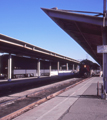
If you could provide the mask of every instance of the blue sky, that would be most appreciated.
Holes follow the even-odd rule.
[[[58,9],[75,10],[88,11],[99,12],[103,12],[103,0],[0,0],[0,33],[26,42],[45,49],[55,52],[60,54],[77,60],[88,59],[94,61],[75,41],[57,25],[41,10],[41,7],[45,8],[49,8],[58,7]]]

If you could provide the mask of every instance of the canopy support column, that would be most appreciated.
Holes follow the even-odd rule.
[[[37,67],[38,77],[39,79],[40,77],[40,59],[38,59]]]
[[[57,70],[59,74],[59,60],[57,63]]]
[[[75,67],[73,63],[73,67],[72,70],[74,73],[74,67]]]
[[[51,64],[50,62],[49,69],[49,74],[50,72],[49,76],[51,77]]]
[[[12,73],[12,58],[11,54],[9,54],[8,61],[8,81],[11,81]]]
[[[66,63],[66,69],[68,72],[69,67],[68,69],[68,63]]]
[[[103,79],[104,91],[105,97],[106,99],[107,87],[107,53],[103,53]],[[107,32],[106,19],[107,18],[106,13],[106,0],[103,0],[104,4],[102,5],[104,5],[103,12],[104,16],[103,14],[103,35],[102,33],[103,37],[103,45],[107,45]]]

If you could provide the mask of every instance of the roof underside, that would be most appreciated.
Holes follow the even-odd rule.
[[[42,8],[47,15],[57,24],[77,42],[87,53],[89,53],[101,66],[102,62],[102,54],[98,54],[97,51],[97,47],[98,45],[102,45],[102,23],[103,25],[102,21],[103,21],[101,17],[85,15],[81,14],[73,13],[61,10],[55,9],[46,9]],[[77,49],[76,47],[75,49]]]
[[[28,56],[33,58],[37,58],[44,59],[52,61],[60,61],[66,63],[64,62],[71,63],[79,64],[80,62],[74,59],[64,56],[61,55],[50,51],[46,50],[30,44],[24,42],[10,37],[0,34],[0,52],[3,52],[15,54],[21,56]]]

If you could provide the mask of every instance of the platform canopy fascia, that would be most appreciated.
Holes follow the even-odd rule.
[[[82,22],[90,24],[98,25],[102,26],[103,24],[103,18],[101,17],[87,15],[83,14],[73,13],[65,10],[51,9],[41,8],[49,17],[53,18],[57,18],[71,20],[78,22]]]
[[[0,34],[0,52],[3,53],[3,52],[8,53],[15,54],[21,56],[27,56],[32,58],[36,58],[45,59],[51,61],[58,61],[65,62],[69,63],[80,64],[80,61],[70,58],[66,56],[61,55],[54,52],[50,51],[44,49],[30,44],[10,37],[2,34]]]
[[[102,45],[102,38],[103,22],[103,17],[95,16],[84,14],[77,13],[65,10],[61,10],[56,8],[51,9],[41,8],[56,24],[72,37],[84,50],[88,53],[101,65],[102,65],[102,54],[98,54],[97,51],[97,47],[98,45]],[[100,14],[102,15],[104,14],[98,13],[100,16]],[[107,20],[106,23],[107,25]]]

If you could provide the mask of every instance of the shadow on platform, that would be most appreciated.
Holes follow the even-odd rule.
[[[93,95],[80,95],[80,98],[90,98],[97,99],[101,99],[101,96]]]
[[[93,95],[78,95],[74,96],[56,96],[59,97],[63,97],[68,98],[66,97],[73,98],[90,98],[97,99],[101,99],[101,96]]]

